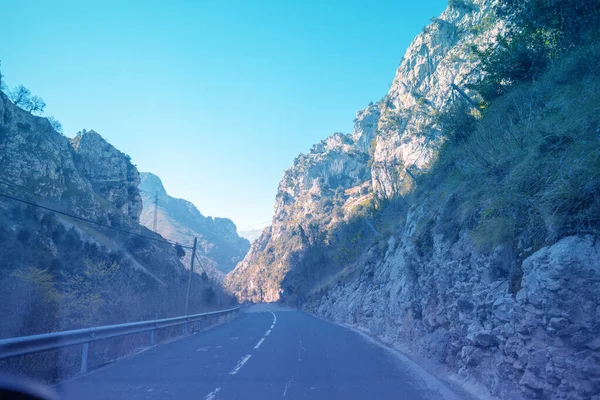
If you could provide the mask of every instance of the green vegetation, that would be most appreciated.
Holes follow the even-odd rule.
[[[402,232],[409,207],[419,212],[419,219],[410,237],[420,257],[427,258],[432,254],[435,234],[454,244],[463,233],[471,238],[478,251],[488,254],[499,245],[510,246],[521,260],[541,247],[573,234],[600,234],[600,228],[600,68],[597,61],[600,48],[598,44],[600,3],[580,0],[502,0],[496,12],[510,19],[506,35],[485,51],[472,50],[472,57],[479,57],[486,77],[475,86],[485,101],[476,108],[460,99],[449,110],[436,114],[436,121],[446,139],[429,174],[419,174],[417,184],[408,178],[399,183],[401,197],[388,201],[366,198],[345,221],[303,243],[302,248],[290,262],[293,267],[283,280],[284,300],[300,303],[308,295],[320,295],[330,286],[356,277],[371,252],[383,257],[390,236]],[[507,273],[512,293],[519,290],[522,273],[517,267]],[[494,21],[488,17],[472,30],[474,34],[487,29]],[[468,7],[470,3],[453,1],[453,7]],[[383,129],[392,129],[391,123]]]
[[[587,46],[598,42],[600,35],[598,28],[600,21],[600,2],[585,0],[501,0],[497,6],[497,14],[507,20],[507,33],[498,39],[497,43],[483,51],[477,51],[481,61],[481,67],[488,77],[475,87],[488,102],[507,92],[509,88],[522,83],[531,83],[538,79],[546,70],[551,62],[558,59],[575,48]]]
[[[486,101],[484,109],[475,111],[468,105],[459,103],[439,117],[439,123],[448,140],[441,150],[436,165],[413,195],[416,202],[424,202],[428,213],[421,225],[431,224],[431,230],[455,241],[460,230],[468,230],[479,250],[486,252],[501,244],[512,245],[522,257],[567,235],[586,233],[598,234],[600,230],[600,117],[600,69],[596,63],[600,48],[592,38],[597,37],[596,23],[600,14],[600,3],[577,1],[560,2],[540,0],[521,2],[509,0],[500,3],[499,12],[511,15],[513,24],[497,46],[480,53],[487,76],[477,87]],[[417,233],[417,242],[426,239],[426,235]]]

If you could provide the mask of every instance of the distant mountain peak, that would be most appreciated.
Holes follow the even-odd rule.
[[[246,254],[250,246],[248,240],[239,236],[235,224],[228,218],[206,217],[198,210],[194,204],[184,199],[174,198],[167,193],[160,178],[154,174],[142,171],[140,188],[144,206],[140,219],[142,224],[153,230],[154,222],[156,197],[158,193],[158,202],[156,208],[157,232],[170,240],[186,245],[192,245],[194,237],[198,237],[198,254],[212,261],[205,267],[209,270],[207,273],[219,279],[223,279],[223,274],[232,270],[235,266]],[[190,262],[189,255],[186,255],[186,263]]]

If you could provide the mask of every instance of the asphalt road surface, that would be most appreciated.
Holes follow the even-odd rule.
[[[427,378],[386,349],[354,331],[298,311],[282,311],[274,306],[256,305],[236,319],[207,331],[167,344],[149,350],[129,358],[109,365],[85,376],[62,383],[57,388],[61,398],[94,400],[101,399],[192,399],[196,400],[243,399],[459,399],[435,379]]]

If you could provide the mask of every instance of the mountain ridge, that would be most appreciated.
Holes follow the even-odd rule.
[[[189,201],[169,196],[158,176],[147,172],[142,172],[140,183],[141,196],[144,206],[140,216],[140,222],[151,230],[154,226],[155,197],[158,193],[157,214],[157,232],[164,237],[187,246],[192,246],[194,237],[198,237],[198,255],[202,257],[208,275],[222,281],[226,273],[232,270],[235,266],[246,254],[250,246],[247,240],[238,236],[236,225],[228,218],[206,217]],[[191,254],[186,254],[184,261],[189,267]]]

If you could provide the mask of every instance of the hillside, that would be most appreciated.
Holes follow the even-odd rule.
[[[600,335],[600,262],[598,241],[600,217],[599,69],[597,65],[600,6],[597,2],[528,0],[524,1],[450,1],[448,8],[415,38],[401,62],[389,92],[382,100],[357,113],[353,134],[334,134],[294,160],[278,186],[273,223],[253,245],[247,256],[227,278],[228,288],[241,300],[281,301],[340,322],[362,327],[387,343],[444,364],[462,379],[475,379],[501,398],[592,398],[600,394],[598,343]]]
[[[208,275],[222,281],[225,274],[232,270],[235,266],[246,254],[250,246],[248,240],[238,236],[235,224],[230,219],[207,217],[203,216],[193,204],[183,199],[174,198],[168,195],[159,177],[150,173],[141,173],[141,183],[139,187],[144,206],[140,218],[140,223],[148,228],[153,230],[156,195],[158,195],[157,218],[156,232],[168,239],[186,246],[192,246],[194,237],[198,238],[197,252],[201,259]],[[189,250],[184,259],[187,266],[190,262],[191,252]]]
[[[82,131],[72,140],[55,131],[46,118],[38,117],[14,105],[4,93],[0,93],[0,202],[0,297],[4,300],[0,306],[1,325],[0,337],[14,337],[76,328],[178,315],[184,312],[188,274],[174,246],[138,223],[143,206],[138,186],[140,181],[139,173],[128,157],[108,143],[95,131]],[[216,307],[218,296],[225,305],[233,302],[220,289],[194,275],[189,309],[195,312]]]

